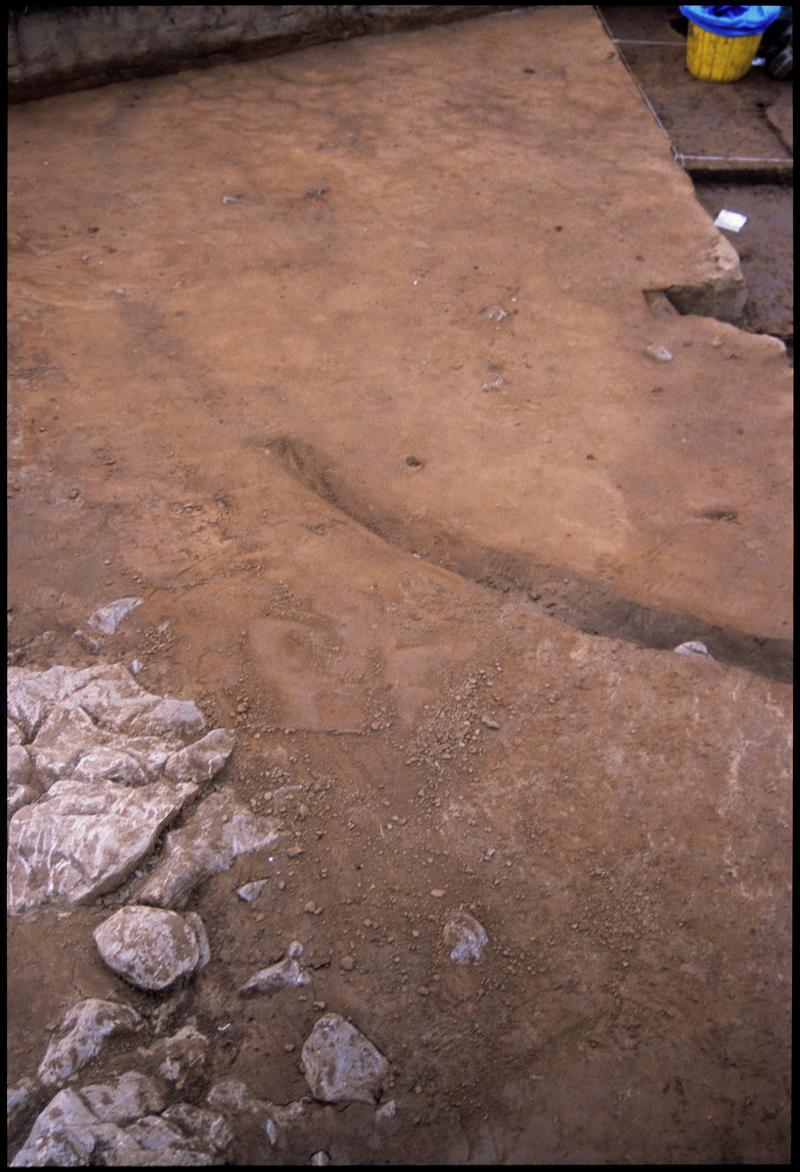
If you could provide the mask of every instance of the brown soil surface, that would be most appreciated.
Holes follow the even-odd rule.
[[[297,937],[315,966],[313,999],[350,1018],[391,1059],[398,1118],[378,1134],[369,1107],[321,1108],[288,1164],[324,1148],[337,1163],[780,1163],[788,1159],[790,504],[790,372],[782,345],[704,317],[655,316],[642,291],[702,283],[714,274],[719,238],[588,6],[537,9],[30,103],[11,110],[10,644],[17,663],[91,663],[72,633],[100,603],[134,593],[146,598],[102,648],[109,661],[142,660],[145,687],[194,698],[215,722],[237,727],[237,750],[217,783],[281,817],[285,831],[272,856],[249,856],[205,885],[191,904],[208,926],[213,960],[175,1009],[215,1037],[211,1075],[243,1077],[261,1097],[285,1103],[305,1093],[297,1054],[318,1013],[304,989],[240,1003],[235,988]],[[122,996],[144,1010],[152,1001],[122,986],[87,942],[107,906],[10,923],[9,1078],[34,1072],[50,1025],[80,996]],[[491,937],[484,963],[464,970],[450,964],[441,937],[448,911],[470,907]],[[234,1163],[272,1162],[262,1135],[240,1145]],[[236,900],[235,886],[268,875],[268,894],[251,906]],[[715,659],[671,654],[675,642],[705,639]],[[646,356],[650,345],[669,347],[671,363]]]

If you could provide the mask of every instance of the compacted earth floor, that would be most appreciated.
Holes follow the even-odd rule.
[[[211,726],[233,731],[231,757],[170,824],[179,831],[215,794],[275,823],[276,841],[241,854],[191,890],[184,907],[205,925],[211,959],[166,993],[141,991],[103,961],[92,933],[137,892],[130,884],[76,905],[50,898],[9,917],[9,1083],[32,1079],[67,1010],[87,997],[126,1003],[141,1016],[147,1039],[114,1038],[71,1078],[76,1090],[138,1067],[137,1047],[189,1026],[209,1042],[190,1081],[162,1093],[200,1107],[222,1079],[239,1079],[259,1101],[304,1107],[271,1128],[233,1120],[227,1163],[784,1163],[789,1155],[790,609],[791,374],[783,343],[731,323],[743,284],[737,256],[712,225],[591,8],[557,5],[26,103],[10,112],[9,660],[23,670],[122,664],[148,692],[194,700]],[[340,1013],[387,1057],[376,1102],[322,1101],[300,1059],[303,1045],[322,1013]],[[294,941],[311,982],[243,999],[238,989]],[[463,911],[478,919],[489,938],[475,963],[455,964],[444,928]],[[14,1117],[9,1153],[15,1156],[51,1095],[32,1083]],[[87,623],[101,605],[141,598],[112,632]],[[160,864],[160,836],[130,882]],[[252,903],[236,889],[266,879]]]

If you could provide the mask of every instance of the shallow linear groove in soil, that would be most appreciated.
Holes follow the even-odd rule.
[[[791,682],[793,671],[793,640],[762,638],[729,628],[715,626],[690,614],[678,614],[651,608],[619,595],[610,584],[578,574],[570,567],[539,562],[533,554],[505,552],[481,544],[462,534],[449,533],[430,523],[403,520],[378,511],[341,480],[326,457],[306,442],[284,435],[272,439],[267,448],[290,475],[335,510],[393,546],[483,586],[506,593],[520,590],[544,614],[585,633],[618,639],[652,649],[668,649],[688,640],[702,640],[716,659],[783,682]]]

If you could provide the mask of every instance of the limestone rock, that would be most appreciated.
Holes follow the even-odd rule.
[[[7,783],[9,788],[14,785],[25,785],[30,781],[32,773],[32,764],[28,748],[20,744],[14,744],[7,748]]]
[[[673,649],[675,653],[686,655],[696,655],[704,657],[712,658],[706,645],[700,641],[688,641],[677,646]]]
[[[202,731],[206,722],[194,703],[148,693],[138,685],[129,671],[120,665],[99,665],[79,670],[58,666],[43,672],[15,667],[8,672],[7,701],[10,737],[15,726],[20,737],[12,743],[28,744],[43,785],[73,774],[79,763],[91,753],[96,755],[83,763],[81,776],[92,777],[104,776],[136,785],[156,774],[168,760],[185,749],[189,741]],[[198,774],[205,777],[224,753],[225,732],[215,729],[192,760]],[[182,781],[188,773],[191,764],[184,759]]]
[[[38,1117],[27,1140],[11,1163],[12,1167],[35,1166],[205,1166],[216,1163],[234,1137],[224,1117],[182,1102],[163,1111],[164,1101],[155,1083],[138,1072],[129,1071],[110,1083],[87,1086],[78,1091],[70,1089],[60,1091]]]
[[[54,784],[35,805],[25,805],[14,814],[9,825],[8,876],[8,907],[12,916],[43,904],[74,905],[116,888],[152,848],[160,832],[198,787],[192,783],[174,784],[155,783],[136,789],[107,782],[65,779]]]
[[[363,1034],[338,1014],[329,1013],[318,1020],[302,1048],[302,1058],[307,1082],[315,1099],[326,1103],[349,1102],[362,1102],[373,1104],[378,1097],[382,1080],[386,1077],[389,1067],[387,1060]]]
[[[201,1074],[206,1061],[209,1045],[208,1038],[192,1026],[188,1024],[170,1037],[159,1040],[148,1049],[141,1051],[144,1057],[149,1058],[155,1062],[159,1075],[167,1081],[175,1083],[178,1088],[183,1088],[191,1074]]]
[[[224,1152],[233,1141],[233,1134],[227,1122],[223,1116],[210,1110],[185,1103],[179,1103],[165,1109],[161,1118],[179,1127],[183,1133],[204,1148],[217,1153]]]
[[[143,1024],[140,1015],[129,1005],[91,998],[81,1001],[66,1012],[60,1027],[63,1036],[50,1042],[38,1070],[39,1080],[46,1088],[61,1085],[83,1066],[99,1054],[107,1038],[118,1033],[134,1031]]]
[[[15,784],[8,787],[7,795],[7,818],[11,818],[16,812],[24,806],[33,803],[39,796],[39,792],[30,785],[23,785]]]
[[[310,984],[310,977],[301,968],[297,959],[288,958],[255,973],[239,990],[239,996],[248,997],[259,993],[272,994],[283,988],[291,986],[306,986]]]
[[[457,964],[477,963],[481,958],[484,949],[488,943],[488,935],[478,920],[467,912],[461,911],[450,917],[444,929],[444,940],[446,945],[451,948],[450,959]]]
[[[145,1075],[135,1071],[128,1071],[107,1083],[94,1084],[81,1088],[80,1093],[83,1102],[99,1121],[121,1124],[128,1124],[149,1113],[161,1111],[164,1107],[164,1098],[156,1083]]]
[[[204,923],[198,913],[192,912],[186,912],[184,918],[194,932],[198,946],[199,957],[197,967],[198,969],[205,968],[209,963],[211,959],[210,945]]]
[[[113,634],[122,619],[132,610],[142,604],[144,600],[140,597],[126,597],[107,604],[97,609],[88,619],[88,625],[107,635]]]
[[[134,905],[127,905],[103,922],[94,932],[94,939],[105,963],[122,977],[140,988],[156,992],[166,989],[181,977],[191,975],[201,962],[204,949],[196,928],[189,918],[172,911]]]
[[[153,774],[137,755],[118,745],[102,744],[91,749],[80,756],[70,773],[76,778],[90,780],[101,778],[132,786],[144,785]]]
[[[7,1127],[10,1132],[19,1124],[22,1116],[34,1100],[39,1090],[38,1086],[34,1079],[26,1077],[13,1086],[7,1088]]]
[[[274,823],[238,805],[230,793],[220,792],[211,795],[180,830],[170,833],[166,839],[164,860],[155,869],[137,894],[139,902],[165,907],[182,907],[195,886],[211,876],[229,868],[237,856],[267,847],[278,838]]]
[[[93,1128],[98,1121],[75,1091],[68,1089],[59,1092],[37,1118],[27,1139],[10,1164],[11,1167],[50,1166],[73,1167],[89,1164],[96,1144]]]
[[[27,1140],[11,1162],[12,1167],[37,1166],[81,1166],[97,1163],[114,1163],[113,1159],[97,1157],[125,1146],[125,1136],[120,1125],[130,1123],[142,1115],[163,1109],[163,1100],[155,1084],[137,1072],[128,1071],[110,1084],[97,1084],[85,1087],[80,1092],[70,1089],[59,1091],[37,1118]]]
[[[7,739],[9,747],[9,797],[10,815],[36,800],[41,791],[63,780],[90,782],[105,780],[128,786],[143,786],[155,780],[163,769],[170,780],[182,784],[211,777],[222,765],[232,749],[232,734],[218,728],[193,745],[185,743],[201,731],[206,721],[192,702],[146,693],[124,667],[100,664],[79,670],[58,666],[43,672],[19,668],[9,670],[7,692]]]
[[[221,728],[213,730],[201,739],[171,755],[165,765],[164,771],[167,776],[179,781],[191,780],[206,781],[214,777],[225,764],[234,746],[235,739],[232,732]]]
[[[237,889],[237,894],[242,901],[246,902],[252,902],[258,898],[266,887],[268,883],[268,879],[261,879],[243,885]]]
[[[375,1115],[376,1122],[381,1123],[387,1122],[396,1117],[397,1109],[396,1101],[393,1099],[387,1101],[377,1108]]]
[[[227,1078],[220,1081],[212,1086],[208,1093],[206,1101],[211,1108],[233,1115],[253,1114],[259,1116],[265,1116],[269,1109],[269,1104],[253,1095],[248,1085],[239,1079]]]
[[[22,744],[23,740],[22,733],[18,725],[9,717],[7,717],[7,750],[13,746]]]

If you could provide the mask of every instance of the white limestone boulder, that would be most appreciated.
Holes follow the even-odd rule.
[[[59,1028],[60,1036],[52,1040],[38,1069],[38,1080],[46,1087],[60,1086],[85,1065],[99,1055],[107,1039],[117,1034],[133,1032],[142,1027],[143,1019],[130,1005],[91,998],[78,1003],[67,1011]]]
[[[202,922],[195,912],[184,916],[174,911],[128,904],[98,926],[94,933],[94,940],[105,963],[120,976],[139,988],[154,992],[166,990],[180,978],[189,976],[209,960],[208,942]]]
[[[152,848],[160,833],[197,789],[195,783],[155,783],[135,789],[109,782],[66,779],[56,782],[38,802],[20,807],[9,822],[7,899],[9,911],[13,916],[45,904],[68,906],[83,903],[118,886]]]
[[[27,1139],[11,1162],[11,1167],[61,1166],[163,1167],[168,1166],[205,1166],[222,1163],[222,1155],[233,1140],[231,1128],[224,1117],[212,1111],[186,1103],[177,1103],[164,1110],[164,1099],[156,1083],[138,1072],[127,1071],[112,1082],[59,1091],[38,1117]]]
[[[319,1018],[302,1048],[301,1054],[306,1080],[314,1098],[323,1103],[360,1102],[372,1104],[378,1099],[383,1081],[389,1070],[389,1062],[360,1031],[338,1014],[331,1013]]]
[[[156,867],[135,896],[140,903],[173,908],[182,907],[195,887],[213,875],[228,869],[239,855],[263,849],[275,842],[278,837],[274,822],[238,805],[230,793],[218,792],[206,799],[182,828],[167,835],[164,859]]]

